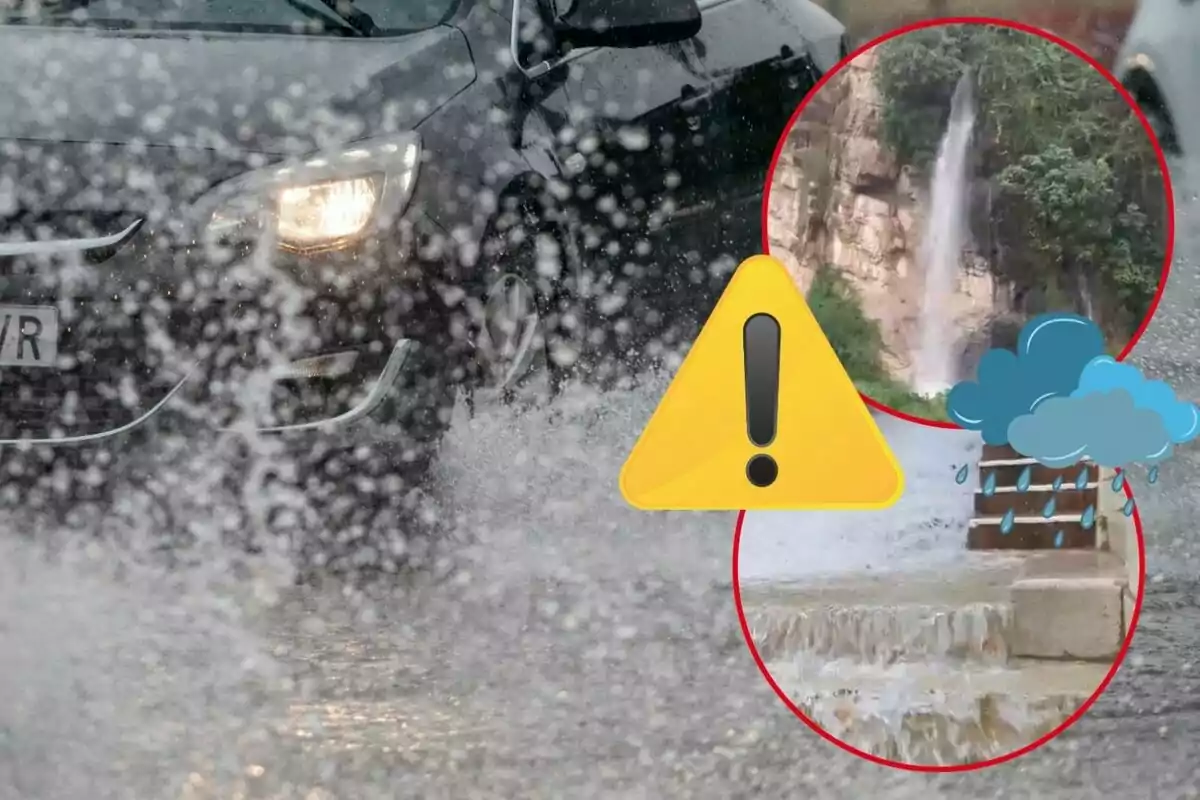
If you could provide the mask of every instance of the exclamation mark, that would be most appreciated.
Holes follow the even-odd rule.
[[[776,319],[768,314],[760,313],[750,317],[744,325],[743,333],[746,398],[747,432],[751,443],[760,448],[767,448],[776,437],[780,361],[781,329]],[[778,466],[772,457],[765,453],[758,453],[749,460],[746,467],[747,479],[756,487],[764,488],[773,484],[778,475]]]

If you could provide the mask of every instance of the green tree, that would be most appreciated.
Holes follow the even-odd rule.
[[[1004,243],[1005,256],[992,267],[1015,286],[1028,314],[1070,306],[1085,278],[1105,331],[1122,346],[1145,315],[1159,281],[1165,248],[1163,176],[1148,135],[1123,99],[1100,73],[1060,45],[1020,31],[989,26],[953,25],[926,29],[892,39],[880,46],[877,79],[882,101],[882,136],[903,163],[926,169],[935,158],[956,83],[969,67],[977,90],[976,179],[993,187],[989,236]]]
[[[807,296],[809,306],[844,368],[860,392],[891,408],[927,419],[947,420],[944,397],[930,398],[919,396],[889,376],[883,364],[883,356],[886,350],[878,322],[866,316],[862,309],[860,298],[854,288],[836,268],[826,265],[816,272]]]

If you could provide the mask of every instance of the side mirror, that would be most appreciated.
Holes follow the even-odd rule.
[[[701,31],[702,17],[696,0],[553,0],[556,11],[552,25],[556,41],[572,47],[598,47],[629,48],[665,44],[689,39]]]

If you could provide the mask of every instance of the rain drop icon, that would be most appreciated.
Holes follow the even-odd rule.
[[[1133,498],[1129,498],[1124,505],[1123,510],[1124,515],[1128,517],[1132,516],[1135,509],[1135,502]]]
[[[985,480],[982,489],[983,496],[991,496],[995,493],[997,486],[997,478],[995,472],[989,473]]]
[[[1029,490],[1032,479],[1032,466],[1026,466],[1019,475],[1016,482],[1016,487],[1018,492],[1025,492]]]
[[[1089,481],[1089,471],[1087,466],[1085,465],[1078,474],[1075,481],[1075,488],[1079,490],[1085,489]]]
[[[1060,490],[1063,484],[1063,476],[1059,475],[1055,477],[1055,478],[1052,484],[1052,489],[1056,492]]]
[[[1122,491],[1125,483],[1125,474],[1123,471],[1117,473],[1114,477],[1111,483],[1111,487],[1114,492]]]
[[[1148,481],[1151,485],[1157,482],[1159,475],[1159,468],[1157,465],[1151,467],[1148,472]]]
[[[1095,522],[1095,516],[1096,514],[1094,505],[1089,505],[1085,510],[1081,516],[1080,521],[1081,526],[1086,530],[1091,528]]]
[[[969,476],[969,465],[964,465],[956,472],[955,479],[956,483],[960,485],[965,483]]]
[[[1058,530],[1055,535],[1054,542],[1054,548],[1061,548],[1063,544],[1064,540],[1064,530]]]
[[[1049,518],[1054,516],[1056,509],[1056,499],[1052,496],[1045,504],[1042,510],[1042,516],[1045,518]]]
[[[1012,509],[1008,509],[1005,513],[1002,518],[1000,525],[1000,530],[1001,534],[1006,535],[1010,533],[1014,525],[1015,519],[1015,511]]]

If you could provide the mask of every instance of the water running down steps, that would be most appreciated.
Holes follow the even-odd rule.
[[[981,554],[958,567],[902,575],[858,575],[801,586],[760,585],[744,588],[747,618],[754,641],[774,680],[807,716],[838,739],[875,755],[917,764],[961,764],[1000,756],[1030,743],[1068,718],[1102,682],[1115,652],[1030,657],[1031,633],[1045,641],[1047,626],[1029,618],[1043,609],[1014,594],[1014,588],[1032,580],[1058,580],[1080,575],[1094,582],[1107,579],[1117,594],[1121,566],[1107,554],[1060,552],[1037,554]],[[1086,601],[1076,610],[1089,616],[1099,611]]]
[[[960,337],[955,335],[951,301],[957,290],[961,254],[968,234],[965,214],[968,180],[968,159],[976,117],[976,109],[972,73],[968,70],[961,75],[954,92],[947,126],[940,143],[930,190],[930,207],[919,251],[923,263],[925,280],[919,326],[918,344],[914,356],[913,386],[918,394],[933,396],[948,390],[959,379],[955,345]]]

